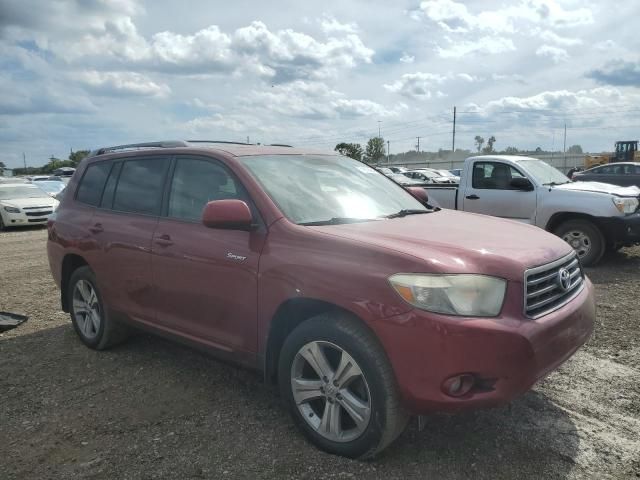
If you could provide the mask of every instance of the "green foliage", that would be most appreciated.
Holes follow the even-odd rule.
[[[365,154],[365,162],[373,164],[380,162],[385,156],[385,143],[383,138],[379,137],[374,137],[369,139],[367,143]]]
[[[476,135],[478,136],[475,136],[474,142],[476,146],[477,150],[477,152],[481,152],[485,140],[483,137]]]
[[[341,154],[357,160],[362,161],[363,153],[364,153],[361,145],[356,143],[347,143],[343,142],[336,145],[334,150]]]
[[[581,146],[579,145],[573,145],[567,149],[567,153],[574,154],[582,154],[583,152],[583,150]]]
[[[89,150],[77,150],[79,151],[71,152],[69,156],[69,161],[71,161],[73,165],[70,165],[75,168],[79,163],[80,161],[86,157],[90,153]]]
[[[511,155],[515,155],[519,153],[519,150],[515,147],[509,146],[504,150],[504,154]]]
[[[487,145],[482,150],[482,152],[486,154],[490,154],[495,152],[493,145],[495,144],[496,140],[495,136],[492,135],[487,141]]]

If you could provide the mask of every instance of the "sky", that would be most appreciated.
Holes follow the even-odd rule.
[[[457,106],[456,148],[473,149],[475,135],[497,137],[495,148],[562,149],[566,124],[568,146],[576,144],[591,152],[611,150],[615,141],[640,139],[640,5],[637,0],[603,1],[571,0],[427,0],[423,1],[327,0],[320,2],[278,1],[152,0],[0,0],[0,160],[10,167],[22,166],[24,152],[28,166],[42,166],[51,155],[65,159],[70,151],[135,142],[182,139],[200,139],[280,143],[325,150],[342,141],[364,143],[380,131],[393,153],[415,149],[418,136],[421,150],[451,149],[453,108]]]

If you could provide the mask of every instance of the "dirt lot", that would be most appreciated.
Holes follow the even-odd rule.
[[[45,249],[46,231],[40,230],[0,233],[0,309],[29,315],[29,322],[0,336],[0,479],[90,478],[102,479],[262,478],[484,478],[640,478],[640,248],[622,250],[588,273],[597,286],[599,311],[596,333],[587,346],[558,371],[509,407],[455,416],[433,415],[422,433],[413,425],[377,460],[365,463],[331,456],[313,449],[296,430],[273,391],[264,385],[257,374],[226,365],[202,354],[144,334],[111,351],[93,352],[80,344],[58,302],[59,294],[49,274]]]

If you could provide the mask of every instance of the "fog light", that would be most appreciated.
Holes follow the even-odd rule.
[[[443,382],[442,387],[443,392],[448,395],[454,397],[461,397],[467,394],[473,387],[475,383],[475,377],[470,374],[461,374],[451,377],[450,377]]]

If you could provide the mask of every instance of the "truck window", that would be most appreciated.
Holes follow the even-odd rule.
[[[525,176],[512,166],[498,162],[476,162],[473,168],[472,183],[472,187],[476,189],[498,189],[509,190],[513,189],[510,184],[512,178],[523,177]]]

